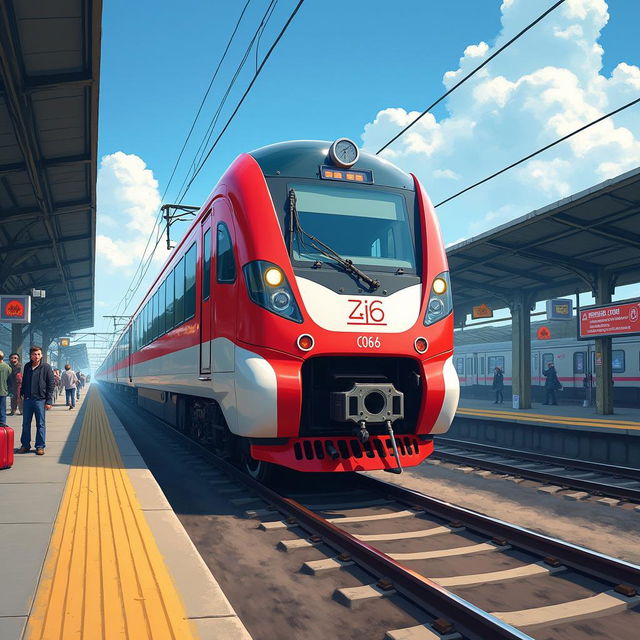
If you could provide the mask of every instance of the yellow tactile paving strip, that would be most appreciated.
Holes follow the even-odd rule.
[[[28,640],[116,639],[145,640],[181,640],[199,637],[186,617],[184,608],[150,530],[125,469],[98,391],[93,388],[89,395],[81,433],[54,528],[50,546],[26,632]]]
[[[570,425],[596,427],[613,429],[640,430],[640,425],[638,422],[628,421],[599,419],[593,418],[589,419],[563,416],[552,416],[545,414],[538,414],[506,411],[500,410],[495,411],[478,409],[458,408],[456,413],[464,416],[500,418],[507,420],[514,419],[521,421],[537,422],[560,425]]]

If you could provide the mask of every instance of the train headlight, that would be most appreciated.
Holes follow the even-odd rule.
[[[284,273],[282,269],[273,263],[257,260],[244,265],[243,270],[248,293],[251,300],[263,308],[275,314],[301,324],[303,320],[300,310]]]
[[[267,284],[272,287],[277,287],[281,285],[284,279],[284,275],[282,271],[277,267],[270,267],[265,270],[264,275],[264,279]]]
[[[438,277],[433,280],[432,291],[437,295],[442,295],[447,291],[448,287],[447,281],[444,278]]]
[[[289,293],[283,290],[275,292],[271,297],[271,303],[274,308],[281,312],[285,311],[289,307],[291,303],[291,297]]]
[[[448,316],[452,312],[453,306],[452,301],[449,272],[444,272],[435,277],[430,289],[430,293],[423,325],[429,326]]]

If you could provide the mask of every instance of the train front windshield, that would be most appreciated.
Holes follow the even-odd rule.
[[[401,195],[381,190],[330,186],[326,184],[317,185],[307,184],[289,184],[294,191],[299,223],[305,234],[294,228],[291,251],[293,260],[298,263],[331,262],[325,255],[315,249],[308,240],[308,234],[316,238],[346,259],[351,260],[356,265],[370,268],[395,269],[401,268],[406,271],[416,272],[416,253],[405,198]]]

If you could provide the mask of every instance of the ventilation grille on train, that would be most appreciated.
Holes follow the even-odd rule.
[[[294,443],[294,455],[297,460],[332,459],[329,451],[332,447],[339,453],[339,459],[359,458],[385,458],[393,455],[391,439],[383,437],[372,437],[363,445],[356,438],[316,439],[309,438]],[[396,442],[400,456],[411,456],[420,454],[418,438],[406,436],[396,437]]]

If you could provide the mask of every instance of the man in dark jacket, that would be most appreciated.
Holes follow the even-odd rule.
[[[9,388],[9,392],[11,396],[11,403],[10,407],[11,411],[9,415],[13,416],[17,409],[22,415],[22,401],[20,397],[20,392],[22,381],[22,365],[20,361],[20,355],[15,352],[10,354],[10,358],[9,363],[12,369],[12,372],[8,382]]]
[[[550,404],[557,405],[556,390],[561,389],[561,386],[553,363],[549,363],[547,369],[542,373],[546,377],[545,384],[545,402],[542,404],[548,405]]]
[[[496,394],[495,400],[494,404],[503,403],[503,399],[504,377],[502,371],[500,367],[496,366],[495,369],[492,386]]]
[[[17,453],[28,453],[31,448],[31,424],[34,413],[36,420],[36,433],[35,446],[37,455],[44,455],[45,443],[45,411],[50,409],[53,403],[54,381],[54,375],[51,366],[47,363],[42,361],[42,349],[38,346],[31,346],[30,351],[30,362],[25,365],[21,390],[21,394],[24,399],[21,446]]]

